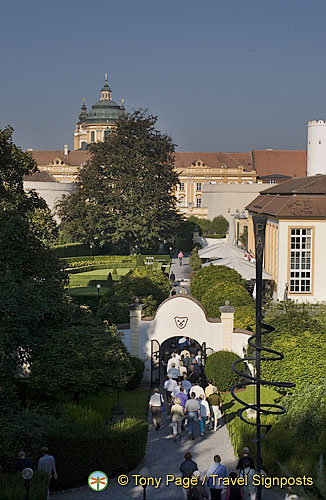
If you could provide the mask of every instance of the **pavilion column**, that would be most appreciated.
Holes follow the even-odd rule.
[[[229,301],[225,301],[225,305],[218,308],[221,312],[222,334],[222,339],[223,350],[232,351],[232,337],[234,326],[234,316],[235,308],[231,306]]]
[[[129,306],[130,322],[131,346],[130,352],[131,356],[135,356],[139,358],[140,356],[140,330],[141,320],[142,306],[139,302],[139,298],[135,298],[133,304]]]

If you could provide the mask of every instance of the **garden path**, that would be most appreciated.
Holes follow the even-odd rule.
[[[190,292],[190,281],[187,281],[190,279],[190,275],[192,271],[191,267],[189,263],[189,257],[186,253],[181,267],[177,258],[178,257],[172,258],[171,264],[171,268],[170,272],[174,273],[176,277],[177,286],[174,287],[178,294],[181,288],[179,284],[182,281],[182,288],[185,288],[188,293]]]

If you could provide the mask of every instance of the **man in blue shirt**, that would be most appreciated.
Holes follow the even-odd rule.
[[[207,478],[207,484],[210,490],[212,500],[221,500],[221,496],[223,488],[224,488],[223,479],[228,477],[227,470],[225,466],[221,464],[221,457],[218,455],[214,455],[214,464],[210,466],[206,474]]]
[[[181,464],[179,469],[182,474],[182,478],[188,477],[192,477],[193,472],[198,469],[197,463],[191,460],[192,456],[191,453],[187,452],[184,456],[185,459]]]

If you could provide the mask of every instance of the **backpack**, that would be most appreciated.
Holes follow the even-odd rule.
[[[199,498],[199,493],[196,487],[197,486],[192,486],[188,489],[187,496],[187,500],[198,500]]]

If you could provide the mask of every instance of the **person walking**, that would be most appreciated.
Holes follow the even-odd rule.
[[[226,495],[225,500],[243,500],[243,489],[240,485],[235,483],[238,477],[236,472],[229,472],[229,477],[232,481],[232,482],[236,484],[231,484],[227,486]]]
[[[198,470],[197,470],[193,472],[193,478],[197,479],[197,484],[195,485],[189,486],[191,487],[187,489],[187,500],[201,500],[208,499],[208,493],[206,488],[204,484],[202,484],[201,475],[200,471]]]
[[[205,396],[203,394],[199,396],[200,409],[200,413],[201,419],[199,422],[200,434],[203,438],[204,434],[205,426],[207,420],[210,419],[210,410],[208,402],[205,400]]]
[[[162,357],[162,363],[165,376],[167,373],[167,368],[168,362],[170,358],[170,353],[168,349],[166,349]]]
[[[158,388],[155,388],[153,394],[150,399],[149,403],[149,407],[152,415],[152,418],[155,430],[159,430],[161,425],[161,414],[162,410],[161,408],[163,404],[164,406],[164,401],[163,397],[159,392]]]
[[[42,447],[41,450],[42,457],[39,459],[38,466],[38,471],[45,472],[48,476],[48,486],[47,497],[50,498],[49,486],[52,478],[57,479],[57,473],[56,469],[55,460],[53,456],[49,455],[49,451],[47,447]]]
[[[177,385],[177,383],[174,379],[173,381],[172,375],[168,375],[168,379],[165,382],[163,388],[165,390],[166,394],[166,398],[170,408],[171,405],[172,397],[172,392]]]
[[[186,452],[184,456],[184,460],[180,465],[179,469],[182,474],[182,478],[188,477],[188,478],[192,477],[193,472],[198,469],[197,463],[192,460],[192,456],[190,452]]]
[[[34,469],[33,464],[30,460],[26,458],[25,453],[24,451],[20,451],[18,454],[18,459],[15,464],[14,468],[14,472],[22,472],[25,468],[29,468]]]
[[[212,393],[213,395],[213,389],[215,386],[213,384],[211,379],[208,379],[208,384],[205,389],[205,396],[207,400],[208,398]]]
[[[179,265],[181,266],[182,265],[182,261],[184,257],[184,255],[181,249],[180,252],[178,254]]]
[[[196,437],[196,428],[198,420],[201,420],[200,411],[200,406],[199,402],[196,398],[196,395],[193,391],[190,396],[192,397],[186,402],[185,407],[185,413],[188,417],[188,438],[194,440]]]
[[[221,500],[221,496],[223,488],[224,488],[223,479],[228,477],[227,471],[225,466],[221,462],[221,457],[218,455],[214,455],[214,464],[210,466],[206,474],[208,487],[209,487],[211,495],[211,500]]]
[[[180,399],[180,403],[182,407],[185,407],[185,405],[188,399],[188,396],[182,384],[181,386],[180,384],[179,389],[180,389],[178,393],[177,393],[175,397]]]
[[[172,377],[175,381],[178,381],[179,377],[179,371],[177,367],[176,369],[175,363],[172,363],[171,366],[172,367],[168,369],[167,374],[167,375]]]
[[[205,396],[204,389],[199,385],[197,384],[192,386],[192,393],[193,391],[196,395],[197,400],[201,395]]]
[[[257,474],[255,470],[254,469],[250,467],[250,462],[248,458],[244,458],[243,463],[243,467],[240,471],[239,476],[239,478],[244,478],[245,480],[245,484],[243,487],[243,500],[256,500],[257,493],[257,489],[255,485],[253,483],[253,477]]]
[[[190,381],[189,381],[187,376],[185,375],[184,374],[182,384],[188,396],[189,394],[189,393],[191,389],[192,385]]]
[[[214,431],[217,431],[218,427],[219,419],[221,419],[222,415],[221,409],[223,404],[221,396],[216,387],[213,388],[213,392],[214,393],[209,396],[208,401],[210,405],[212,408],[213,415],[212,416],[211,424],[214,424]]]
[[[183,360],[182,358],[179,362],[179,376],[182,381],[184,375],[187,375],[187,369],[184,365]]]
[[[188,377],[189,383],[190,381],[192,385],[196,385],[199,379],[199,375],[196,373],[194,365],[192,364],[190,367],[190,371]]]
[[[244,447],[242,450],[242,455],[239,459],[237,466],[237,470],[241,471],[244,467],[243,463],[245,459],[247,459],[249,460],[249,464],[251,469],[255,469],[254,459],[250,456],[249,455],[249,449],[248,447]]]
[[[184,416],[184,409],[181,405],[180,403],[180,399],[176,397],[170,411],[172,418],[172,422],[173,432],[174,442],[176,442],[177,438],[177,437],[181,438],[182,428],[182,424]]]
[[[179,368],[179,364],[180,360],[177,353],[173,352],[169,360],[168,361],[167,366],[167,370],[168,372],[170,368],[171,370],[172,365],[174,365],[174,367],[178,369]]]
[[[174,273],[172,272],[174,271],[171,271],[170,276],[169,278],[172,284],[174,283],[176,278]]]

